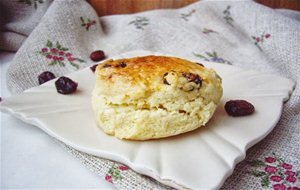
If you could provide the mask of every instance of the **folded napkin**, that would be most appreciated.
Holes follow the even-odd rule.
[[[37,76],[44,71],[50,71],[60,76],[94,64],[88,57],[91,52],[99,49],[104,50],[108,57],[132,50],[148,50],[199,59],[233,65],[245,68],[271,72],[291,79],[300,82],[300,13],[295,11],[271,9],[251,1],[201,1],[180,9],[172,10],[159,10],[144,12],[136,14],[107,16],[99,18],[93,9],[87,2],[80,0],[51,1],[43,0],[21,0],[17,1],[3,0],[1,4],[1,17],[4,21],[4,28],[0,40],[0,48],[6,50],[18,50],[8,70],[7,75],[8,86],[12,93],[19,93],[38,84]],[[246,160],[238,164],[233,174],[225,182],[222,189],[252,189],[271,188],[275,189],[300,186],[300,172],[296,173],[300,167],[300,87],[298,83],[295,90],[290,99],[284,106],[282,117],[273,131],[262,141],[248,150]],[[87,167],[113,184],[120,189],[170,189],[163,185],[150,178],[140,175],[124,165],[80,152],[62,143],[64,147]]]

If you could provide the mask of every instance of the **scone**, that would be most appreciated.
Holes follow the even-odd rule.
[[[205,125],[212,116],[220,100],[222,93],[221,79],[214,70],[206,68],[200,64],[194,63],[180,58],[160,56],[146,56],[127,59],[109,60],[104,63],[97,66],[96,71],[96,84],[92,94],[92,106],[94,111],[98,126],[102,128],[105,133],[116,136],[121,139],[142,140],[161,138],[176,135],[197,129],[201,126]]]

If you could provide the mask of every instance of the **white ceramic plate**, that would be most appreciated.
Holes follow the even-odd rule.
[[[235,165],[245,157],[245,151],[266,136],[273,128],[280,118],[283,102],[289,98],[294,86],[293,82],[284,78],[261,72],[245,70],[231,66],[215,63],[199,61],[207,67],[214,68],[223,79],[224,96],[214,116],[206,126],[192,132],[177,136],[158,140],[144,141],[122,141],[105,134],[96,126],[91,107],[91,92],[94,86],[94,75],[89,68],[67,75],[79,83],[78,91],[71,95],[62,95],[57,93],[54,84],[54,80],[37,87],[30,89],[19,95],[4,100],[1,104],[1,110],[40,128],[50,135],[81,151],[127,164],[137,172],[150,176],[163,183],[179,189],[215,189],[220,187],[225,180],[232,172]],[[223,109],[225,102],[231,99],[245,99],[254,104],[256,111],[253,115],[249,116],[233,118],[228,116]],[[148,54],[163,55],[157,53],[140,51],[126,53],[113,58],[120,58],[146,55]]]

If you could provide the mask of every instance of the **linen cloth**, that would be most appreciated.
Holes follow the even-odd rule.
[[[289,101],[284,105],[283,114],[275,129],[262,141],[248,150],[246,160],[237,165],[233,173],[225,182],[222,189],[252,189],[290,187],[300,186],[300,173],[296,173],[300,168],[300,91],[299,87],[300,77],[300,12],[285,10],[274,10],[251,1],[201,1],[180,9],[172,10],[159,10],[144,12],[136,14],[107,16],[99,18],[93,9],[87,2],[79,0],[60,0],[52,1],[40,0],[14,1],[4,0],[1,4],[4,29],[0,39],[0,48],[6,50],[18,50],[7,72],[7,84],[12,93],[19,93],[31,87],[38,85],[37,76],[44,71],[50,71],[59,76],[75,71],[93,64],[89,57],[90,52],[100,49],[105,51],[107,57],[134,50],[147,50],[194,58],[228,64],[246,68],[271,72],[292,79],[298,83]],[[120,189],[168,189],[170,188],[135,172],[121,164],[80,152],[62,143],[63,147],[82,162],[87,167],[113,184]],[[276,173],[279,178],[269,178],[268,173]],[[278,173],[281,169],[284,173]]]

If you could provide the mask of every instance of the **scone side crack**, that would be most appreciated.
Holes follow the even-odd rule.
[[[126,103],[118,104],[109,102],[108,103],[106,98],[104,98],[105,100],[105,108],[131,108],[137,111],[140,110],[140,111],[145,110],[152,112],[150,111],[162,110],[168,113],[172,113],[176,112],[186,115],[184,114],[190,115],[191,113],[187,111],[183,108],[176,109],[174,110],[170,110],[163,106],[165,105],[161,104],[158,104],[158,106],[148,106],[150,105],[146,103],[142,106],[138,106],[137,103]],[[203,96],[199,96],[194,99],[188,101],[185,103],[191,103],[205,99]],[[212,103],[216,105],[217,106],[215,102],[211,101],[204,104],[203,105],[201,108],[199,108],[198,112],[201,112],[205,106],[206,107],[208,104]],[[176,104],[173,100],[171,103],[171,104],[175,105]],[[199,120],[198,114],[196,114]]]

